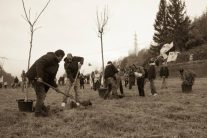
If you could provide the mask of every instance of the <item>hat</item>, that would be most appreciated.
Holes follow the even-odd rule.
[[[70,53],[68,53],[67,56],[68,59],[72,59],[72,54]]]
[[[64,57],[65,55],[64,51],[60,49],[55,51],[56,56],[60,56]]]
[[[110,61],[108,61],[107,64],[112,64],[112,62]]]

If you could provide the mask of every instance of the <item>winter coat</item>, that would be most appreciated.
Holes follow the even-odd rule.
[[[160,69],[160,77],[166,76],[165,77],[167,78],[169,76],[169,72],[168,67],[166,67],[162,66]]]
[[[136,69],[137,74],[138,73],[141,73],[142,75],[143,76],[137,78],[145,78],[145,71],[143,67],[142,66],[138,66]]]
[[[85,58],[81,57],[74,56],[72,59],[72,61],[70,61],[66,58],[63,60],[65,61],[64,66],[67,76],[67,78],[69,78],[71,82],[74,82],[74,80],[78,71],[78,63],[79,61],[82,65],[84,61],[84,59]]]
[[[57,85],[55,81],[55,79],[59,66],[59,61],[54,52],[48,52],[48,53],[44,55],[37,60],[36,61],[30,68],[27,72],[26,75],[29,80],[32,81],[36,80],[38,78],[42,78],[44,82],[46,82],[51,85],[55,87],[57,87]],[[50,88],[49,87],[48,88],[45,84],[46,89]]]
[[[118,73],[118,71],[116,67],[112,64],[108,64],[105,69],[104,75],[104,79],[106,79],[110,77],[114,77],[112,78],[116,79],[115,76],[116,73]]]

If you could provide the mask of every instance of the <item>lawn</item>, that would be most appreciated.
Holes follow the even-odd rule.
[[[22,93],[20,88],[16,89],[0,89],[0,137],[19,137],[23,138],[25,137],[60,138],[64,137],[71,138],[75,137],[86,138],[100,138],[105,137],[114,138],[118,137],[135,138],[207,138],[207,95],[206,91],[207,85],[207,78],[197,78],[193,87],[193,93],[181,93],[181,80],[172,78],[168,80],[168,89],[160,89],[161,80],[156,80],[156,84],[158,93],[158,96],[150,96],[149,82],[146,83],[145,90],[146,97],[139,97],[138,94],[137,86],[133,86],[132,91],[125,87],[124,89],[126,97],[119,99],[114,99],[104,100],[100,98],[97,91],[92,91],[87,84],[85,90],[80,90],[81,99],[90,99],[93,104],[91,107],[86,108],[80,107],[75,109],[65,108],[63,111],[60,106],[62,98],[62,95],[50,90],[47,95],[45,103],[51,106],[51,112],[49,117],[41,118],[43,117],[35,118],[34,113],[20,112],[18,109],[16,100],[24,98],[25,93]],[[35,99],[35,95],[33,90],[29,88],[29,95],[30,99]],[[64,90],[64,86],[59,89]]]

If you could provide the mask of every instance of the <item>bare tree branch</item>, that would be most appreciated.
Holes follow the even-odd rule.
[[[31,7],[29,10],[29,21],[30,19],[30,15]]]
[[[48,0],[47,4],[45,6],[37,17],[34,22],[33,25],[35,24],[41,15],[48,5],[51,0]]]
[[[97,17],[97,21],[98,33],[100,33],[100,20],[99,22],[100,18],[99,20],[98,9],[96,13]]]
[[[34,32],[43,27],[40,26],[36,28],[34,28]]]
[[[27,22],[29,21],[24,17],[26,16],[21,15],[23,19]]]
[[[24,2],[24,0],[22,0],[23,7],[26,19],[27,19],[28,23],[30,23],[30,21],[27,14]]]
[[[103,36],[105,27],[108,21],[108,10],[107,12],[106,8],[105,6],[104,12],[100,12],[100,15],[97,9],[96,15],[97,21],[98,35],[99,39],[100,37],[101,45],[102,60],[102,65],[103,77],[104,75],[104,62],[103,47]]]

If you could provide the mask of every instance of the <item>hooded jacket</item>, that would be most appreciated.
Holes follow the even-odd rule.
[[[84,59],[85,58],[81,57],[74,56],[72,59],[72,61],[69,61],[66,57],[64,60],[65,64],[64,62],[64,66],[67,76],[67,78],[69,78],[71,82],[74,82],[74,80],[76,76],[76,75],[78,72],[78,63],[79,61],[82,65],[84,61]]]

